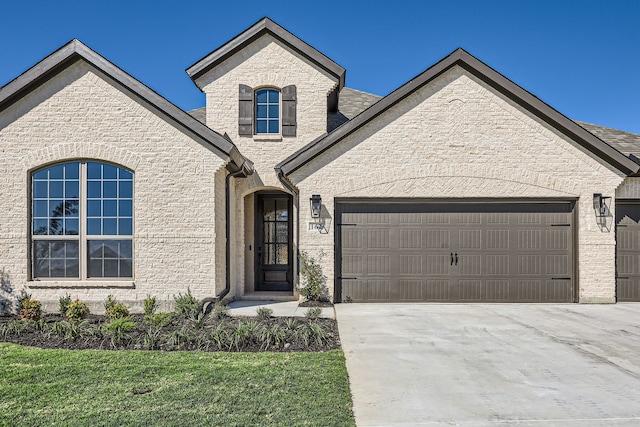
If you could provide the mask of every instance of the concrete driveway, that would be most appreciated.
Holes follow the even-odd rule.
[[[420,426],[443,425],[482,426],[490,425],[551,426],[640,426],[640,304],[627,303],[612,305],[559,305],[507,304],[503,305],[375,304],[337,304],[336,310],[342,344],[344,349],[354,402],[354,410],[358,426]]]

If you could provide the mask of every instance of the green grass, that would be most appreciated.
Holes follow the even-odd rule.
[[[338,350],[322,353],[231,353],[69,350],[43,350],[0,342],[0,426],[83,425],[96,426],[151,425],[176,426],[354,426],[344,355]]]

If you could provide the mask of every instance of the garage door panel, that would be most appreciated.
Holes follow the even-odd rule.
[[[627,203],[616,204],[616,281],[617,287],[616,294],[618,301],[640,301],[640,203]]]
[[[572,301],[574,296],[572,244],[572,203],[539,204],[487,203],[479,204],[441,204],[355,203],[337,204],[337,230],[338,252],[342,254],[338,267],[339,276],[352,280],[342,280],[342,297],[357,301],[408,301],[517,302]],[[569,278],[558,286],[553,278]]]

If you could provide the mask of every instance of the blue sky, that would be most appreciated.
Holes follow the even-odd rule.
[[[204,106],[204,96],[191,82],[183,70],[263,17],[269,17],[347,69],[347,86],[381,95],[387,94],[459,47],[464,49],[572,119],[640,133],[640,1],[628,0],[447,1],[372,0],[368,1],[285,1],[269,0],[149,1],[58,1],[0,0],[0,85],[4,85],[69,40],[77,38],[182,108],[187,110]]]

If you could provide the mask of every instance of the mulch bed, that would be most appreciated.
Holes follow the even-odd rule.
[[[229,317],[221,319],[208,318],[202,328],[197,328],[194,322],[180,318],[174,315],[171,322],[158,331],[157,345],[152,350],[174,351],[178,350],[225,351],[234,351],[255,352],[262,351],[291,352],[296,351],[321,352],[340,348],[340,343],[336,319],[319,318],[314,320],[299,317],[293,318],[293,329],[288,329],[287,337],[278,344],[265,345],[256,338],[249,338],[236,347],[225,346],[221,349],[211,341],[208,346],[195,338],[197,334],[212,330],[220,325],[231,330],[238,327],[239,322],[254,321],[261,330],[272,327],[277,324],[284,325],[288,318],[276,318],[262,319],[255,317]],[[149,346],[144,344],[144,338],[150,327],[145,321],[143,315],[131,315],[132,320],[136,322],[135,328],[126,338],[115,345],[110,337],[86,333],[74,339],[70,339],[52,333],[46,334],[34,328],[30,328],[17,334],[0,334],[0,341],[48,349],[62,349],[81,350],[92,349],[115,350],[150,350]],[[313,322],[320,326],[325,333],[321,343],[311,339],[307,344],[293,332]],[[90,315],[85,319],[88,323],[87,327],[96,330],[109,321],[106,316]],[[186,330],[191,332],[191,337],[176,345],[167,343],[169,337]],[[54,323],[66,320],[60,315],[48,314],[43,317],[47,325],[45,330],[49,330]],[[0,316],[0,330],[3,325],[17,317]]]

